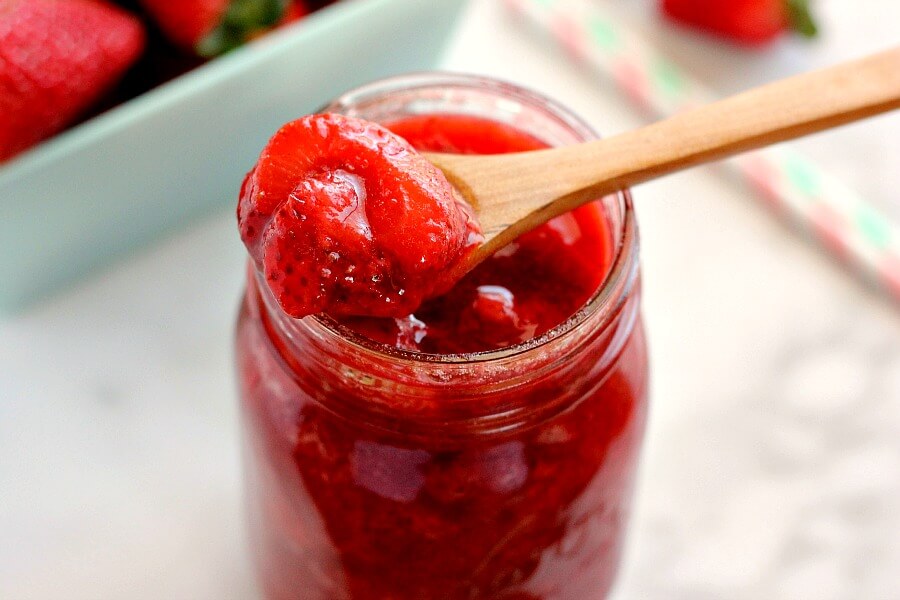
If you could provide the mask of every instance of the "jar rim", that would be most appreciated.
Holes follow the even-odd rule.
[[[370,339],[325,314],[313,315],[303,320],[325,338],[337,338],[365,353],[370,353],[379,358],[414,364],[465,364],[501,361],[542,348],[568,335],[582,323],[603,312],[601,328],[610,323],[631,291],[637,278],[638,254],[637,228],[630,190],[626,188],[614,194],[623,217],[616,232],[618,236],[609,270],[603,281],[583,306],[566,320],[535,338],[502,348],[468,353],[454,353],[442,354],[405,350]],[[343,112],[367,99],[382,99],[392,93],[407,92],[430,88],[471,88],[496,93],[501,96],[541,110],[578,134],[588,138],[600,136],[584,120],[560,103],[540,93],[503,80],[471,74],[435,72],[419,72],[390,77],[360,86],[342,94],[319,112]]]

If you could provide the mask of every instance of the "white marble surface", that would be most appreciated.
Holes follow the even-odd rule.
[[[743,191],[705,169],[640,187],[635,194],[642,228],[646,318],[651,338],[653,406],[626,563],[615,596],[617,600],[797,599],[900,600],[900,309],[869,290],[773,220]],[[243,254],[229,213],[222,212],[18,316],[0,319],[0,596],[4,599],[242,599],[254,596],[242,545],[237,424],[231,365],[231,326],[241,284]],[[898,42],[900,7],[894,0],[819,0],[826,35],[816,47],[787,43],[767,52],[750,55],[660,31],[647,0],[619,0],[621,7],[712,85],[725,90]],[[639,124],[638,116],[609,88],[599,85],[509,19],[493,0],[475,0],[447,56],[447,68],[502,76],[553,94],[609,134]],[[900,220],[900,116],[895,115],[802,142],[803,147],[864,192]]]

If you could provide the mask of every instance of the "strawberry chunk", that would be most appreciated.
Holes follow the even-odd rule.
[[[100,0],[0,0],[0,161],[7,159],[59,131],[74,121],[107,91],[139,57],[145,42],[144,30],[138,20],[120,9]]]
[[[245,179],[238,204],[238,219],[241,237],[283,311],[295,318],[324,311],[335,316],[365,315],[401,318],[416,309],[423,300],[450,287],[445,274],[480,240],[477,225],[469,207],[456,199],[443,174],[402,139],[377,124],[335,114],[310,115],[283,126],[265,147],[256,166]]]

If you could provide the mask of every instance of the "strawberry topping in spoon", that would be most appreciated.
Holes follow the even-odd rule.
[[[238,221],[242,239],[282,309],[294,318],[325,311],[334,316],[400,317],[411,313],[427,298],[445,292],[452,284],[446,274],[482,240],[470,207],[457,199],[443,174],[405,141],[378,124],[332,113],[305,116],[282,127],[268,143],[242,185],[238,208]]]

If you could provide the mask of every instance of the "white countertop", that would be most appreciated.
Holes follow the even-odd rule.
[[[614,597],[618,600],[805,599],[900,600],[900,308],[870,290],[776,221],[745,191],[704,168],[637,188],[635,194],[642,230],[646,318],[651,344],[653,403],[626,562]],[[232,324],[242,282],[244,256],[230,211],[215,215],[21,314],[0,320],[0,599],[244,599],[255,594],[242,543],[238,429],[231,359]],[[713,86],[725,91],[897,43],[900,6],[893,0],[819,0],[825,35],[814,47],[789,42],[762,53],[745,53],[659,31],[648,0],[620,0],[621,7]],[[444,63],[447,68],[501,76],[554,95],[608,134],[638,125],[641,118],[611,89],[563,61],[560,54],[509,18],[494,0],[475,0]],[[801,146],[900,222],[900,115],[891,115],[801,142]]]

